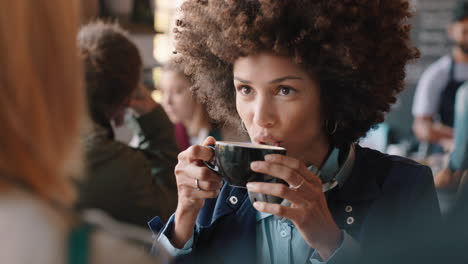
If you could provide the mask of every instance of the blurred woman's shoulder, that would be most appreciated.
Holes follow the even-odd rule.
[[[151,231],[137,226],[118,221],[112,218],[103,211],[94,209],[83,212],[83,218],[85,222],[93,225],[97,231],[93,233],[92,240],[93,253],[91,263],[123,263],[162,263],[161,259],[168,261],[170,255],[161,255],[165,253],[160,250],[160,256],[154,257],[149,254],[153,242]]]
[[[117,238],[111,234],[101,231],[93,233],[92,240],[92,247],[91,262],[92,264],[109,263],[119,264],[138,263],[140,264],[151,263],[155,264],[160,263],[156,258],[149,255],[149,249],[142,245],[138,246],[138,245],[129,241]]]
[[[68,256],[68,242],[71,226],[64,215],[53,206],[26,191],[18,189],[13,189],[0,195],[0,231],[2,238],[0,245],[0,263],[18,264],[35,263],[45,263],[52,264],[65,263]],[[125,229],[118,234],[96,227],[90,234],[90,263],[94,264],[101,263],[160,263],[157,259],[149,255],[149,245],[145,242],[137,239],[143,235],[125,235],[125,233],[138,233]],[[147,238],[151,240],[151,234]]]
[[[2,239],[0,243],[0,263],[20,264],[33,263],[49,263],[51,264],[62,263],[65,257],[66,247],[66,236],[68,229],[66,222],[62,219],[60,214],[56,212],[46,203],[25,191],[17,189],[11,189],[11,190],[1,194],[0,205],[0,232],[2,235]]]

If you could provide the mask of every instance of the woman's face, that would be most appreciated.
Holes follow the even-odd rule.
[[[162,93],[162,105],[168,116],[173,123],[183,122],[190,119],[193,114],[195,108],[197,103],[195,101],[189,89],[191,85],[190,81],[184,76],[174,71],[163,71],[161,77],[159,86]]]
[[[257,55],[242,57],[235,61],[233,72],[236,95],[236,105],[238,113],[245,125],[252,142],[286,147],[288,155],[309,163],[318,147],[328,146],[327,137],[324,131],[320,103],[320,90],[316,81],[299,66],[293,63],[289,58],[277,56],[267,53],[262,53]]]

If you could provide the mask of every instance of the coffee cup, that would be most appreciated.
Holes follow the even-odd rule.
[[[206,166],[221,176],[231,186],[245,189],[248,182],[257,182],[280,183],[287,184],[283,180],[269,175],[256,172],[251,170],[250,165],[253,161],[264,161],[264,156],[270,154],[277,154],[286,155],[286,149],[281,147],[249,143],[239,142],[217,141],[215,145],[208,145],[214,152],[213,160],[209,162],[205,162]],[[256,196],[255,201],[259,200],[277,203],[281,203],[282,199],[277,197],[266,195],[257,194],[253,196],[249,193],[252,201],[254,201],[252,197]]]

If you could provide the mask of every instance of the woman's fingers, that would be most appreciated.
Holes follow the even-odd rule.
[[[178,157],[178,162],[174,170],[176,178],[178,191],[178,210],[198,212],[203,205],[205,199],[216,198],[220,191],[222,184],[222,180],[217,174],[206,167],[202,162],[212,160],[214,153],[212,149],[206,146],[207,145],[215,144],[216,140],[212,137],[208,137],[202,145],[195,145],[180,153]]]
[[[211,181],[199,181],[198,184],[198,186],[200,190],[209,191],[215,191],[220,190],[223,184],[223,182],[221,181],[215,181],[217,182]],[[196,180],[193,182],[195,182],[194,184],[196,187]]]
[[[214,145],[216,142],[215,138],[211,136],[210,136],[206,138],[202,144],[204,146],[210,145]]]
[[[253,205],[256,210],[266,213],[269,213],[277,216],[282,217],[293,220],[295,217],[297,209],[285,206],[278,204],[263,202],[256,201]]]
[[[180,188],[179,191],[179,196],[194,200],[203,199],[216,198],[219,193],[219,189],[207,191],[208,190],[199,190],[195,188],[186,187],[184,188]]]
[[[197,145],[193,145],[186,150],[182,152],[178,155],[178,160],[181,161],[181,160],[189,162],[202,161],[210,161],[213,157],[213,150],[205,146]]]
[[[253,182],[249,182],[247,185],[248,190],[252,192],[259,193],[276,196],[287,200],[293,203],[300,203],[303,199],[297,194],[297,190],[292,189],[283,184],[273,183]]]
[[[180,171],[177,177],[177,181],[179,192],[179,196],[184,197],[195,200],[196,199],[201,199],[214,198],[217,196],[222,185],[222,179],[216,174],[207,168],[205,167],[199,167],[191,164]],[[190,171],[190,173],[186,172]]]
[[[274,177],[279,178],[287,182],[291,186],[296,186],[300,184],[303,180],[303,176],[302,176],[295,170],[281,164],[271,162],[261,161],[256,161],[251,163],[251,169],[254,171],[265,174],[270,175]]]
[[[214,191],[218,190],[222,187],[222,183],[223,184],[221,180],[213,181],[203,181],[196,178],[186,177],[182,177],[178,182],[178,186],[182,186],[187,187],[194,189],[198,189],[206,191]]]
[[[301,161],[291,157],[284,155],[275,154],[265,155],[265,161],[268,162],[277,164],[282,165],[291,169],[295,171],[300,175],[311,175],[311,177],[303,177],[308,181],[314,183],[321,184],[319,177],[307,169],[307,167]],[[301,182],[297,182],[292,185],[297,185]]]
[[[209,181],[220,182],[222,179],[219,175],[203,165],[198,165],[191,163],[187,164],[180,164],[176,165],[175,172],[176,176],[179,178],[185,177],[186,178],[197,179],[201,181]]]
[[[214,172],[205,166],[204,166],[202,161],[208,161],[212,159],[213,155],[212,149],[199,145],[195,145],[178,155],[179,161],[175,169],[175,173],[177,181],[177,185],[179,190],[179,198],[191,200],[201,200],[209,198],[214,198],[217,196],[222,185],[222,179]],[[203,144],[212,144],[216,142],[213,137],[208,137]]]

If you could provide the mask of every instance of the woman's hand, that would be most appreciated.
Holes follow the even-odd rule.
[[[146,114],[150,112],[158,106],[158,105],[153,99],[151,95],[151,92],[141,83],[140,83],[137,88],[132,94],[130,99],[129,106],[139,114],[142,115]]]
[[[341,244],[342,239],[342,235],[340,230],[334,221],[328,208],[326,199],[322,189],[322,182],[316,175],[308,170],[303,163],[296,159],[282,155],[273,154],[265,156],[265,161],[260,161],[252,162],[251,167],[254,171],[266,174],[285,180],[291,187],[282,184],[274,183],[252,182],[247,184],[248,190],[254,192],[277,196],[286,199],[291,203],[290,207],[277,204],[262,202],[255,202],[254,207],[259,211],[276,215],[291,220],[299,231],[304,239],[310,246],[318,251],[323,260],[327,260]]]
[[[456,190],[459,186],[462,174],[462,172],[460,171],[452,172],[449,168],[445,168],[435,175],[434,182],[436,189],[452,190]]]
[[[209,148],[204,146],[216,143],[214,137],[208,137],[202,145],[195,145],[180,153],[178,157],[178,163],[175,169],[175,173],[178,191],[178,204],[175,217],[175,224],[173,236],[171,241],[175,247],[180,248],[191,238],[197,215],[204,204],[205,199],[210,198],[216,198],[222,185],[222,178],[205,166],[202,161],[211,161],[214,152]]]

